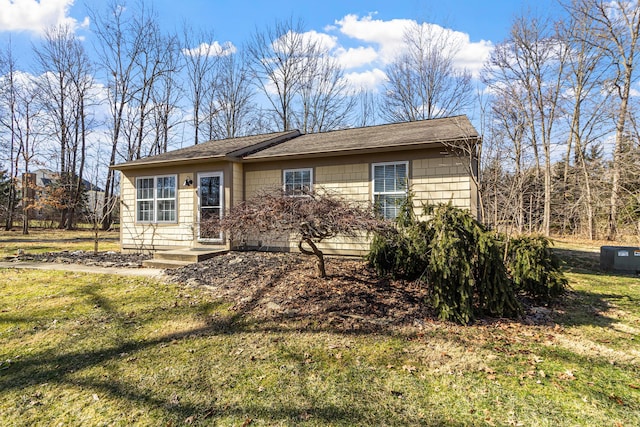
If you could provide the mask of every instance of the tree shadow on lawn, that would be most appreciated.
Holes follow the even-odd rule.
[[[606,294],[583,291],[569,290],[555,302],[552,308],[553,312],[552,317],[555,322],[563,326],[593,326],[608,329],[619,320],[608,316],[605,313],[614,307],[613,301],[622,298],[619,294]]]
[[[22,389],[43,384],[56,385],[66,385],[88,390],[92,393],[107,395],[115,399],[125,399],[138,408],[142,407],[147,410],[160,411],[167,417],[173,417],[179,422],[189,419],[188,423],[219,417],[237,417],[243,419],[247,416],[256,416],[279,421],[304,420],[311,417],[329,423],[343,422],[365,418],[366,414],[363,409],[353,408],[345,409],[329,404],[311,406],[302,402],[298,407],[293,403],[274,407],[254,401],[234,405],[225,403],[219,406],[215,406],[215,390],[198,390],[204,394],[210,393],[211,400],[198,404],[181,401],[179,393],[190,394],[193,385],[187,381],[175,383],[173,389],[178,389],[177,394],[170,392],[162,396],[157,390],[146,389],[117,378],[102,379],[77,376],[84,370],[123,360],[123,355],[135,355],[144,350],[155,347],[162,347],[191,338],[243,332],[242,324],[237,322],[238,315],[220,319],[209,319],[207,326],[168,335],[155,339],[139,341],[128,341],[112,347],[90,351],[60,353],[54,350],[18,359],[5,366],[0,377],[0,394],[16,389]]]
[[[126,362],[125,356],[135,357],[145,350],[177,344],[189,339],[255,331],[254,327],[246,328],[248,324],[242,312],[226,317],[209,317],[205,326],[146,340],[131,340],[106,348],[73,352],[56,349],[14,360],[0,372],[0,394],[13,390],[22,390],[39,385],[60,386],[71,386],[97,396],[126,400],[134,409],[158,412],[162,420],[174,419],[177,423],[199,424],[211,422],[219,417],[245,419],[255,418],[275,422],[302,422],[310,420],[331,424],[356,424],[361,420],[371,420],[372,416],[368,407],[371,402],[363,397],[363,405],[337,405],[330,402],[319,402],[312,397],[313,393],[303,391],[309,388],[307,375],[311,375],[302,359],[297,362],[298,387],[302,390],[298,399],[284,403],[278,398],[275,403],[251,397],[239,403],[217,402],[216,387],[207,382],[200,388],[188,379],[171,382],[164,391],[145,387],[114,376],[107,378],[82,372],[97,367]],[[431,414],[430,425],[462,425],[443,418],[438,414]],[[406,422],[401,413],[385,413],[390,424],[400,425]],[[215,376],[208,365],[202,367],[203,372]],[[193,399],[194,387],[200,395],[201,399]],[[81,418],[83,409],[79,407],[77,416]],[[271,332],[272,328],[266,327],[265,332]],[[113,317],[118,317],[118,313],[113,313]],[[56,403],[64,405],[63,400]],[[167,360],[168,367],[172,360]]]
[[[346,409],[328,403],[310,404],[306,402],[283,404],[273,407],[256,400],[235,404],[215,404],[215,397],[202,403],[172,402],[173,395],[163,395],[152,389],[148,389],[116,379],[78,377],[78,373],[91,368],[121,362],[124,354],[134,355],[145,350],[194,338],[252,332],[289,332],[293,329],[306,332],[326,332],[340,334],[357,334],[382,333],[396,336],[413,332],[400,331],[395,325],[344,313],[326,312],[320,313],[327,321],[318,322],[315,314],[260,312],[266,316],[254,316],[254,311],[260,306],[262,298],[284,277],[281,271],[255,290],[253,295],[229,315],[208,316],[211,301],[204,301],[196,305],[167,308],[166,318],[174,318],[187,309],[198,314],[198,318],[204,320],[204,326],[169,334],[151,339],[136,340],[130,339],[106,348],[69,352],[59,349],[52,349],[15,360],[0,371],[0,393],[46,383],[74,386],[102,392],[116,399],[124,398],[134,405],[161,412],[167,417],[182,421],[190,417],[195,422],[206,422],[208,418],[253,416],[278,421],[305,420],[310,417],[328,423],[355,422],[371,418],[364,405]],[[604,314],[611,306],[607,299],[615,300],[622,296],[610,294],[605,295],[581,291],[571,291],[560,306],[562,311],[555,310],[554,320],[565,325],[581,325],[586,324],[607,328],[615,321]],[[345,276],[351,279],[366,293],[349,295],[354,308],[371,303],[367,298],[366,290],[393,294],[396,298],[406,298],[414,303],[419,303],[415,294],[404,295],[400,285],[385,279],[376,280]],[[119,322],[128,315],[91,288],[87,287],[85,292],[89,302],[100,306],[113,322]],[[188,393],[194,385],[186,382],[177,384],[178,390]],[[433,420],[434,425],[454,425],[445,420]],[[390,302],[383,310],[394,308]],[[299,303],[308,303],[304,296]],[[397,418],[397,424],[402,424],[403,419]],[[304,384],[304,374],[299,379]],[[127,327],[135,326],[121,322]]]
[[[599,252],[594,252],[562,248],[551,248],[552,252],[560,258],[564,267],[569,271],[584,272],[600,272],[600,263]]]

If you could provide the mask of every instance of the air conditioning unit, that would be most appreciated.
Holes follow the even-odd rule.
[[[605,246],[602,246],[600,250],[600,266],[601,270],[606,271],[635,274],[640,274],[640,247]]]

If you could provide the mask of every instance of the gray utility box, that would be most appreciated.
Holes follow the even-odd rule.
[[[600,252],[600,266],[601,270],[636,274],[640,274],[640,247],[605,246],[602,246]]]

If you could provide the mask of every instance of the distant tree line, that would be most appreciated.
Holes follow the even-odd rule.
[[[111,225],[113,201],[118,192],[118,175],[106,166],[167,151],[177,146],[264,132],[297,129],[314,132],[386,122],[412,121],[468,113],[480,124],[483,142],[475,147],[450,147],[465,157],[479,158],[480,216],[484,223],[512,233],[532,232],[574,234],[596,239],[640,234],[640,208],[637,115],[637,51],[640,32],[640,5],[622,0],[561,0],[553,17],[526,13],[514,18],[509,36],[495,46],[477,84],[470,71],[458,65],[464,41],[453,31],[417,22],[406,29],[403,48],[385,70],[387,79],[380,92],[352,87],[346,78],[344,70],[322,38],[306,30],[302,21],[282,20],[254,32],[244,47],[218,43],[213,31],[193,29],[187,22],[175,33],[163,30],[150,1],[125,7],[114,1],[91,11],[93,43],[82,42],[70,27],[48,28],[42,41],[33,47],[33,68],[20,67],[11,43],[0,53],[0,155],[7,188],[2,190],[2,220],[10,228],[23,207],[20,176],[43,164],[58,172],[65,202],[59,206],[59,227],[73,228],[80,218],[84,178],[99,183],[105,189],[101,219],[105,229]]]
[[[573,0],[560,3],[565,13],[560,18],[552,19],[541,16],[526,15],[515,19],[508,38],[496,46],[482,74],[482,79],[490,95],[482,105],[484,129],[482,184],[484,222],[515,232],[541,232],[549,236],[551,232],[597,238],[617,239],[622,234],[640,236],[639,186],[640,172],[637,120],[638,39],[640,35],[640,3],[627,1]]]

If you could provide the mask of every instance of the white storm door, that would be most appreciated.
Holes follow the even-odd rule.
[[[224,211],[224,197],[223,176],[223,172],[198,173],[198,235],[200,241],[205,241],[222,242],[222,234],[219,228],[212,224],[212,220],[220,219]]]

